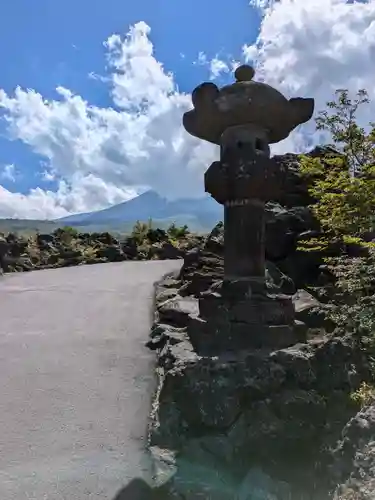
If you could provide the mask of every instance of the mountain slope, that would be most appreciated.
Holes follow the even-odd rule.
[[[204,228],[209,228],[222,217],[222,207],[211,198],[207,196],[199,199],[184,199],[169,201],[152,191],[148,191],[137,197],[130,200],[99,211],[73,215],[59,219],[59,223],[63,222],[67,224],[77,226],[77,225],[84,226],[108,224],[109,225],[124,223],[134,222],[138,220],[145,221],[149,219],[161,221],[175,222],[179,224],[187,224],[190,226],[200,226]]]

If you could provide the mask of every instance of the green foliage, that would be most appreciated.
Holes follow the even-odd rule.
[[[172,244],[177,242],[181,239],[186,238],[189,233],[187,225],[180,227],[176,226],[173,222],[165,231],[161,229],[157,229],[153,228],[152,220],[151,219],[146,223],[138,221],[134,226],[132,231],[131,236],[139,247],[145,244],[159,242],[166,240],[169,240]]]
[[[320,116],[316,120],[318,130],[329,131],[335,144],[329,145],[337,150],[338,154],[328,154],[323,158],[311,158],[305,155],[300,155],[301,171],[309,185],[309,193],[316,202],[310,207],[321,225],[322,235],[315,240],[301,242],[301,249],[306,250],[326,249],[332,242],[346,244],[366,244],[365,235],[374,229],[375,199],[375,124],[371,122],[367,132],[356,124],[356,113],[359,106],[369,102],[367,94],[363,89],[359,91],[355,100],[349,99],[347,90],[337,90],[337,101],[327,102],[328,107],[333,110],[330,114],[326,111],[320,112]]]
[[[363,382],[357,391],[353,392],[351,395],[351,399],[362,408],[373,402],[375,399],[375,387],[372,385],[365,382]]]
[[[328,300],[330,304],[328,311],[328,317],[336,326],[335,334],[344,334],[351,333],[368,349],[372,356],[375,354],[375,250],[370,248],[366,256],[353,258],[354,257],[343,256],[326,259],[326,269],[335,279],[330,290],[328,288]],[[327,287],[325,291],[327,294]]]
[[[76,229],[70,226],[64,226],[64,227],[56,229],[53,233],[53,235],[60,239],[63,243],[69,244],[75,239],[78,237],[79,233]]]
[[[308,184],[310,196],[316,201],[310,207],[321,226],[321,235],[300,243],[300,249],[307,251],[326,251],[332,249],[335,257],[325,258],[326,270],[333,278],[332,287],[325,287],[325,300],[329,302],[328,317],[336,326],[336,334],[352,333],[368,350],[372,358],[375,352],[375,245],[371,241],[374,230],[375,202],[375,124],[371,121],[366,130],[356,124],[356,115],[359,107],[369,103],[367,92],[363,90],[358,91],[355,100],[350,99],[347,90],[339,89],[336,93],[336,100],[326,103],[329,109],[320,113],[316,120],[317,129],[330,133],[333,143],[329,145],[332,149],[322,158],[312,158],[301,154],[301,172]],[[359,257],[352,257],[350,251],[353,247],[357,249]],[[366,390],[357,395],[360,400]]]
[[[172,223],[167,229],[167,233],[172,239],[177,240],[181,238],[185,238],[189,233],[188,226],[186,225],[179,227],[174,224],[176,223]]]
[[[306,175],[311,175],[309,171],[312,166],[314,178],[310,188],[310,194],[318,201],[312,207],[314,214],[320,222],[322,228],[326,234],[326,238],[336,238],[355,237],[360,238],[365,233],[371,230],[373,226],[373,216],[375,209],[375,178],[370,178],[366,176],[358,177],[351,175],[344,158],[327,159],[323,162],[317,158],[307,160],[305,156],[301,161],[301,171]]]
[[[131,233],[131,237],[134,239],[137,244],[137,245],[141,245],[147,240],[147,236],[148,232],[152,229],[152,221],[150,218],[147,223],[143,222],[137,221],[133,228]]]
[[[65,226],[61,228],[58,228],[55,230],[53,232],[54,235],[59,237],[60,235],[67,234],[72,236],[73,237],[77,237],[79,233],[78,232],[76,229],[70,226]]]
[[[155,229],[150,229],[147,234],[147,239],[150,244],[163,242],[168,240],[168,236],[165,230],[157,228]]]
[[[69,234],[73,237],[77,237],[79,233],[78,230],[70,226],[65,226],[60,230],[63,232]]]
[[[356,114],[359,107],[370,102],[366,90],[360,88],[354,101],[348,97],[348,89],[338,89],[335,94],[337,98],[336,101],[331,101],[327,102],[328,108],[334,110],[331,114],[326,110],[319,113],[319,117],[316,120],[317,130],[324,130],[330,133],[334,142],[333,146],[339,148],[344,154],[347,160],[350,170],[354,173],[359,173],[374,163],[375,124],[370,122],[370,131],[366,132],[364,128],[358,126],[356,122]]]

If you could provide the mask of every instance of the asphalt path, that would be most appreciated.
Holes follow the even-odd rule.
[[[154,380],[154,358],[144,345],[149,332],[154,282],[167,273],[180,267],[182,261],[154,261],[105,264],[21,273],[0,277],[0,500],[113,500],[119,490],[133,477],[142,476],[149,480],[150,464],[144,446]]]

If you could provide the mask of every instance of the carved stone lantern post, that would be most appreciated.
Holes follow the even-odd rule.
[[[253,81],[254,69],[246,65],[238,67],[235,73],[236,82],[220,89],[212,83],[203,83],[193,91],[192,98],[194,109],[184,114],[183,123],[186,130],[192,135],[220,146],[220,160],[213,163],[205,173],[205,190],[218,202],[224,205],[225,248],[224,259],[224,279],[228,281],[248,280],[254,285],[265,280],[265,202],[275,198],[282,187],[283,176],[277,165],[270,157],[270,144],[278,142],[286,138],[295,127],[309,120],[314,112],[314,99],[294,98],[287,100],[279,91],[264,83]]]
[[[253,81],[254,71],[250,66],[240,66],[235,72],[236,82],[220,89],[212,83],[203,83],[192,92],[193,109],[184,114],[183,123],[186,130],[192,135],[220,146],[220,160],[213,163],[205,173],[205,190],[218,202],[224,206],[224,279],[210,290],[202,294],[199,300],[201,322],[196,322],[189,328],[189,335],[198,351],[209,353],[247,348],[285,347],[303,339],[306,332],[304,325],[296,322],[291,296],[268,290],[265,281],[265,203],[276,198],[283,186],[284,172],[270,156],[270,145],[286,138],[294,128],[310,119],[314,109],[314,100],[301,98],[286,99],[279,91],[264,83]]]

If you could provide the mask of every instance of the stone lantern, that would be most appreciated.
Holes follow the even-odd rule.
[[[265,281],[265,203],[276,198],[282,189],[285,173],[270,156],[270,144],[286,139],[292,130],[312,117],[314,106],[314,99],[296,98],[286,99],[279,91],[264,83],[253,81],[254,71],[250,66],[240,66],[235,72],[236,82],[220,89],[212,83],[203,83],[193,91],[192,98],[194,108],[183,115],[183,123],[187,133],[220,146],[220,160],[213,163],[205,173],[205,189],[216,201],[224,206],[224,279],[213,288],[200,296],[199,303],[201,321],[190,328],[190,336],[199,350],[207,347],[207,338],[212,340],[211,352],[246,348],[281,347],[291,345],[305,336],[306,329],[295,320],[294,308],[290,296],[268,291]]]
[[[224,260],[224,280],[248,280],[254,283],[265,281],[265,202],[275,198],[283,185],[283,173],[277,165],[270,157],[270,144],[279,142],[287,137],[294,128],[310,119],[314,109],[314,99],[294,98],[287,100],[279,91],[264,83],[253,81],[254,69],[247,65],[238,67],[235,73],[236,82],[220,89],[213,83],[207,82],[200,85],[193,91],[192,98],[194,109],[184,114],[183,123],[187,133],[220,146],[220,160],[213,163],[205,173],[205,189],[216,201],[224,206],[225,247]]]

